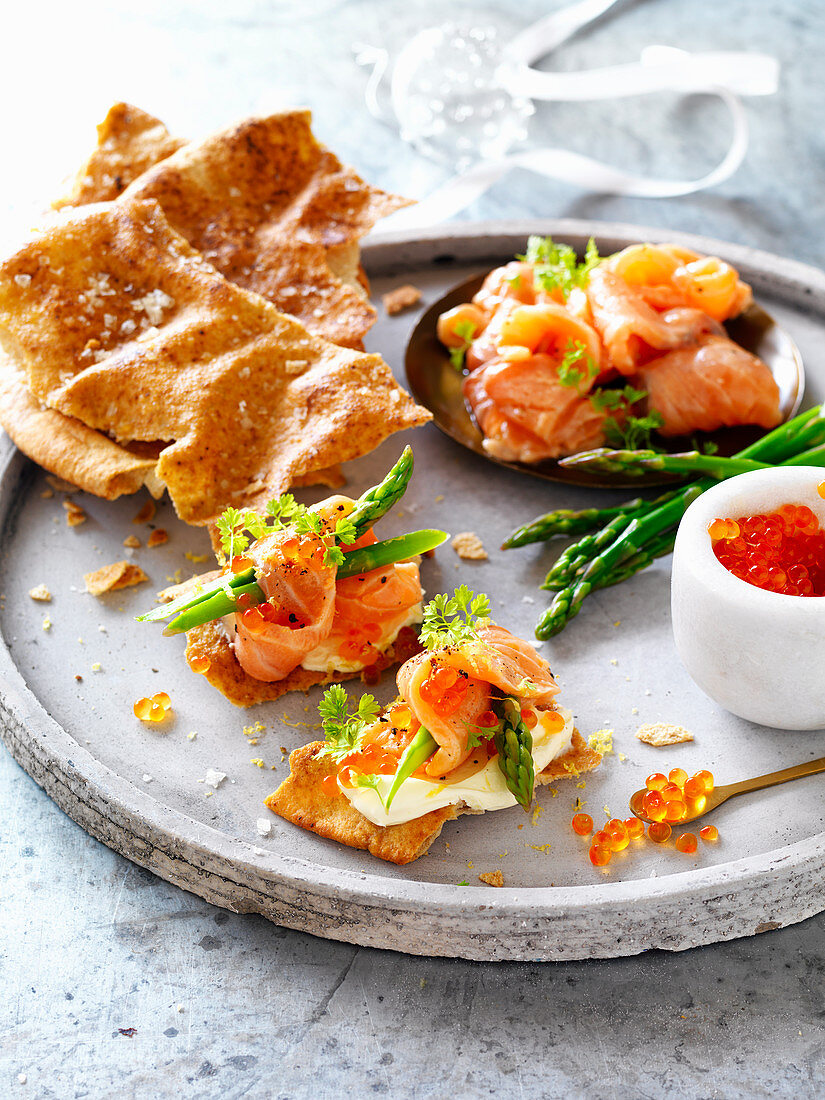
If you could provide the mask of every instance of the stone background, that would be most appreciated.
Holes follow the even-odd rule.
[[[0,1093],[24,1097],[261,1097],[410,1096],[721,1097],[820,1096],[825,1056],[825,915],[784,931],[675,956],[657,953],[606,962],[489,965],[415,958],[336,944],[215,909],[146,873],[92,840],[59,811],[7,755],[0,751]],[[418,156],[363,109],[364,73],[352,62],[353,41],[397,47],[414,31],[450,16],[517,30],[557,5],[527,0],[514,4],[379,0],[145,2],[141,4],[25,2],[4,18],[0,92],[3,141],[3,226],[17,226],[76,164],[111,101],[125,98],[162,117],[174,132],[197,136],[244,114],[299,103],[313,107],[318,136],[376,183],[415,196],[427,194],[449,171]],[[781,91],[771,99],[749,101],[752,141],[747,161],[734,178],[712,192],[666,202],[603,197],[514,173],[468,210],[466,217],[572,216],[661,225],[751,244],[821,265],[824,222],[822,117],[825,10],[809,2],[642,0],[619,5],[615,14],[558,52],[556,67],[578,68],[629,60],[654,41],[691,49],[746,48],[773,53],[784,64]],[[661,175],[699,175],[722,155],[726,122],[718,104],[662,98],[540,108],[531,125],[532,140],[568,146],[625,167],[642,167]]]

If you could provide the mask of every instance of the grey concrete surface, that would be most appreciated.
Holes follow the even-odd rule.
[[[657,954],[603,963],[489,965],[413,958],[331,943],[217,910],[147,874],[92,840],[62,814],[4,752],[0,755],[0,1095],[28,1097],[358,1097],[379,1093],[402,1097],[713,1097],[822,1096],[825,1054],[825,916],[780,932],[676,955]],[[351,42],[394,43],[449,14],[519,28],[557,4],[436,3],[432,0],[148,2],[137,7],[107,3],[19,3],[5,20],[0,85],[4,158],[0,186],[7,225],[73,165],[112,99],[127,98],[163,117],[177,133],[197,135],[248,112],[301,101],[314,109],[318,135],[377,183],[415,195],[425,195],[446,173],[413,153],[362,109],[363,73],[352,64]],[[748,104],[753,133],[748,162],[732,180],[712,192],[667,202],[591,196],[521,174],[503,182],[466,212],[468,217],[573,216],[662,225],[752,244],[821,265],[825,207],[821,200],[825,151],[821,124],[825,10],[809,1],[697,3],[693,0],[638,0],[569,45],[554,63],[570,68],[625,60],[651,41],[700,48],[747,47],[775,53],[785,65],[780,95]],[[715,161],[722,148],[716,106],[700,101],[643,101],[542,108],[532,124],[532,136],[666,174],[698,173]]]

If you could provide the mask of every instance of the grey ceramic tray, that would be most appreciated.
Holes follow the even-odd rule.
[[[44,499],[44,476],[3,440],[0,446],[1,734],[13,755],[59,805],[88,831],[137,863],[218,905],[332,938],[415,953],[486,959],[554,960],[625,955],[656,947],[676,950],[780,927],[825,909],[824,778],[815,777],[731,803],[715,814],[721,841],[689,857],[647,843],[634,845],[603,870],[595,870],[569,824],[577,797],[599,821],[605,809],[625,817],[628,798],[651,770],[710,767],[722,782],[823,754],[821,733],[779,733],[745,723],[721,711],[695,688],[678,663],[670,636],[667,559],[618,589],[597,594],[563,634],[544,646],[583,734],[612,727],[616,752],[578,788],[573,779],[539,795],[540,814],[529,818],[516,809],[450,823],[425,858],[399,869],[272,819],[270,836],[257,835],[256,820],[268,816],[261,801],[288,771],[282,751],[309,740],[317,693],[239,712],[184,667],[181,641],[131,619],[178,570],[193,571],[185,553],[208,553],[206,535],[177,523],[167,503],[153,520],[171,533],[166,546],[134,552],[152,583],[97,601],[83,591],[83,573],[124,556],[124,535],[149,532],[130,523],[143,498],[110,502],[80,497],[91,518],[83,527],[67,529],[59,493]],[[463,582],[490,593],[500,621],[529,637],[543,597],[536,587],[554,554],[537,547],[503,553],[496,548],[514,525],[550,508],[621,500],[628,493],[546,483],[487,463],[428,426],[410,435],[417,461],[415,478],[400,512],[383,521],[387,536],[413,523],[480,532],[491,555],[485,563],[459,562],[447,544],[423,569],[430,593]],[[377,238],[364,251],[375,294],[409,281],[424,290],[423,310],[455,283],[521,249],[528,232],[548,232],[579,247],[594,233],[604,252],[638,239],[673,239],[673,234],[624,226],[551,222],[442,228],[411,240],[400,235]],[[825,314],[825,275],[816,270],[739,247],[683,236],[684,243],[730,258],[753,285],[758,299],[794,337],[806,362],[809,404],[825,398],[825,368],[821,360]],[[381,319],[369,339],[400,374],[405,343],[419,313]],[[684,723],[695,732],[695,742],[666,751],[643,746],[632,736],[640,723],[658,720]],[[171,694],[176,718],[167,727],[143,726],[130,713],[135,698],[163,689]],[[347,469],[353,492],[360,492],[388,466],[405,440],[395,438]],[[26,593],[44,581],[55,596],[49,605],[32,602]],[[477,874],[501,869],[506,884],[500,890],[480,884]],[[215,792],[200,781],[211,767],[228,775]],[[251,746],[242,728],[258,721],[266,727]],[[391,677],[377,689],[383,699],[394,695]]]

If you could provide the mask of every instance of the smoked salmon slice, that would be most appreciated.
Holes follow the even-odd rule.
[[[464,383],[464,394],[485,437],[484,445],[490,454],[505,461],[534,462],[569,454],[603,445],[605,412],[597,409],[575,387],[563,385],[559,378],[556,361],[547,355],[533,355],[526,359],[513,361],[494,360],[467,376]]]
[[[711,431],[723,426],[754,424],[770,429],[778,425],[781,419],[779,389],[771,373],[762,361],[726,337],[710,334],[697,346],[677,349],[653,360],[640,370],[636,384],[648,392],[648,406],[657,410],[665,421],[658,431],[665,436],[685,435],[697,431]]]
[[[270,682],[282,679],[300,664],[304,657],[328,635],[332,626],[335,608],[335,567],[325,566],[322,561],[304,558],[297,560],[284,552],[284,545],[291,536],[290,532],[279,532],[258,540],[247,553],[256,568],[256,579],[270,602],[289,619],[295,619],[287,625],[267,621],[254,635],[245,627],[240,613],[234,616],[234,648],[237,659],[246,672],[257,679]]]
[[[692,308],[674,308],[660,315],[647,303],[641,293],[609,270],[598,268],[591,273],[587,288],[587,294],[593,317],[593,323],[602,340],[611,365],[623,375],[632,375],[643,364],[661,352],[693,344],[703,335],[709,332],[722,333],[719,324],[700,310]]]
[[[479,624],[476,640],[432,653],[421,653],[403,664],[397,676],[398,691],[417,721],[429,731],[440,747],[426,765],[427,774],[434,777],[445,775],[461,764],[469,756],[468,735],[478,728],[478,719],[490,708],[493,688],[500,693],[531,700],[537,706],[551,706],[559,688],[552,675],[549,664],[527,643],[499,625],[486,621]],[[439,713],[422,694],[422,689],[437,669],[455,669],[464,682],[460,703],[450,714]]]

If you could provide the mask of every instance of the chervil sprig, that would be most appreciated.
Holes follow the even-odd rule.
[[[272,530],[280,530],[287,526],[294,516],[306,508],[297,502],[292,494],[286,493],[277,498],[268,501],[265,510]]]
[[[250,510],[243,511],[230,507],[216,520],[216,525],[221,536],[221,544],[223,552],[229,560],[245,551],[251,540],[260,538],[266,532],[266,521],[257,513]]]
[[[581,287],[585,285],[591,272],[602,260],[593,238],[588,241],[583,262],[579,263],[577,254],[571,246],[554,242],[551,237],[529,236],[526,255],[517,257],[533,264],[535,269],[534,279],[536,287],[547,291],[560,290],[565,300],[574,287]]]
[[[335,684],[325,691],[324,696],[319,706],[326,743],[320,754],[329,756],[337,762],[358,749],[365,730],[377,720],[381,708],[372,694],[364,694],[357,702],[354,713],[350,713],[350,701],[347,693],[341,685]]]
[[[420,641],[429,651],[458,645],[477,638],[476,621],[490,615],[490,605],[488,597],[484,594],[477,595],[464,585],[460,585],[451,597],[441,593],[425,606]]]
[[[557,371],[560,383],[564,386],[578,388],[583,381],[592,381],[600,372],[599,366],[588,353],[585,345],[581,342],[570,339],[568,343],[561,361],[557,367]]]

